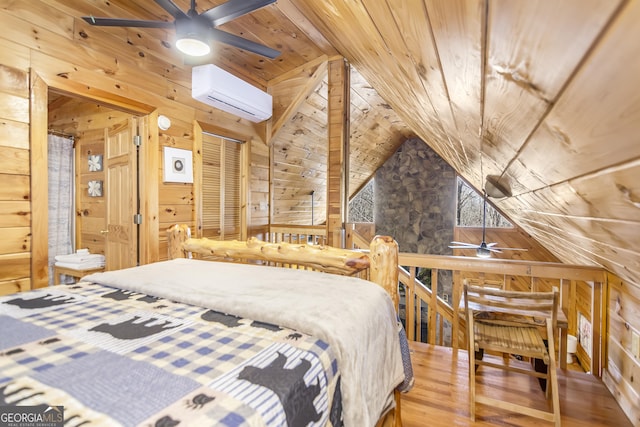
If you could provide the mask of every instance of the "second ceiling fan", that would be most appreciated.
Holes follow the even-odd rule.
[[[499,253],[505,250],[516,251],[527,251],[527,249],[521,248],[496,247],[497,243],[494,242],[490,243],[486,243],[486,222],[487,200],[487,192],[483,190],[483,204],[482,227],[482,240],[480,244],[452,241],[448,248],[457,249],[476,249],[476,256],[482,258],[489,258],[492,252]]]
[[[170,0],[154,0],[158,4],[174,18],[173,22],[154,20],[141,20],[87,16],[83,17],[86,22],[95,26],[112,26],[158,28],[175,28],[176,34],[176,47],[185,53],[195,56],[202,56],[208,54],[210,50],[209,43],[215,40],[274,60],[281,52],[263,45],[218,29],[216,27],[275,2],[277,0],[230,0],[199,14],[196,10],[196,0],[191,0],[191,6],[188,12],[184,12]]]

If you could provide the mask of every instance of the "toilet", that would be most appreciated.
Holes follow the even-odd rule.
[[[567,363],[569,364],[573,363],[573,355],[576,353],[577,349],[577,338],[571,334],[567,335]]]

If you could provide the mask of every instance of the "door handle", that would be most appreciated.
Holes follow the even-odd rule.
[[[100,230],[100,233],[103,235],[105,235],[109,233],[109,230]]]

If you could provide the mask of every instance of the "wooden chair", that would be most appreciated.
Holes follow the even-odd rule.
[[[560,426],[560,417],[556,358],[554,342],[554,333],[557,329],[558,292],[517,292],[465,285],[463,293],[467,325],[467,334],[469,346],[469,374],[470,418],[475,421],[476,402],[554,422],[556,426]],[[478,393],[476,389],[476,369],[480,366],[486,366],[546,379],[546,398],[551,397],[552,411],[545,411],[494,398]],[[495,362],[481,360],[484,351],[512,354],[544,361],[547,366],[547,373],[540,372],[521,363],[511,366],[508,359],[499,364],[499,359]]]
[[[484,277],[463,277],[462,283],[467,285],[472,286],[486,287],[496,289],[504,289],[504,279],[488,279]]]

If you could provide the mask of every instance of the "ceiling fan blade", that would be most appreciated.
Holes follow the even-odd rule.
[[[210,35],[212,39],[235,47],[261,55],[273,59],[280,55],[280,52],[268,47],[229,33],[213,28],[212,27]]]
[[[477,244],[466,242],[452,241],[451,244],[460,245],[466,245],[475,247],[476,246],[480,246]]]
[[[491,247],[487,249],[494,250],[501,250],[520,251],[528,251],[528,249],[524,248],[512,248],[504,247],[506,248],[496,247]]]
[[[175,23],[171,22],[161,21],[139,20],[112,18],[99,18],[91,16],[86,16],[81,18],[88,23],[95,26],[111,26],[134,27],[157,28],[173,28]]]
[[[454,249],[477,249],[481,246],[477,245],[470,245],[458,246],[450,245],[447,247]]]
[[[212,22],[214,27],[219,26],[236,18],[266,6],[275,2],[277,0],[228,0],[228,1],[207,11],[200,14],[200,16],[204,16]]]
[[[154,0],[159,5],[172,16],[176,19],[188,18],[188,15],[186,14],[170,0]]]

